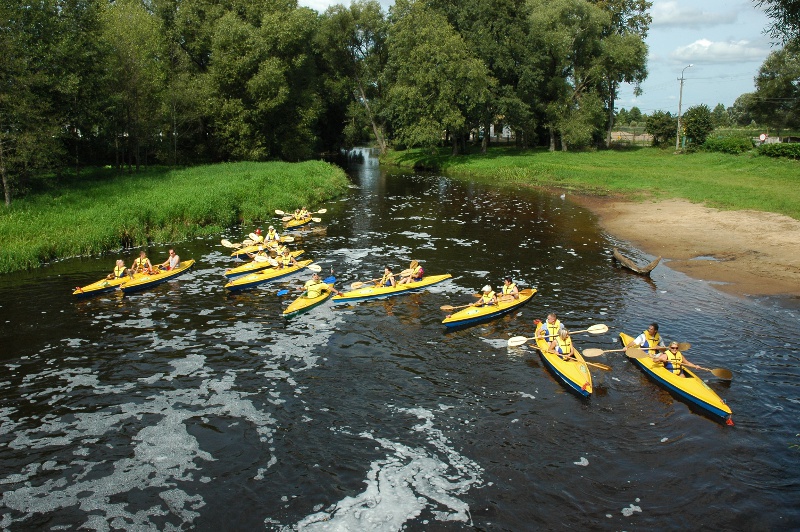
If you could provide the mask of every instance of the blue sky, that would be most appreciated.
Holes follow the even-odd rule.
[[[649,51],[648,66],[649,76],[642,86],[644,94],[634,98],[632,87],[623,86],[616,107],[629,109],[636,105],[645,115],[660,110],[677,113],[680,84],[678,80],[684,67],[694,65],[685,71],[682,104],[683,111],[694,105],[705,104],[713,109],[719,102],[729,108],[740,94],[754,91],[754,79],[761,65],[771,51],[770,39],[762,33],[768,23],[767,17],[748,0],[654,0],[651,12],[653,19],[647,40]],[[299,4],[323,12],[329,5],[340,4],[349,5],[350,1],[299,0]],[[386,11],[393,0],[380,0]]]

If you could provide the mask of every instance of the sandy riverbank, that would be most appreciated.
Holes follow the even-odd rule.
[[[664,257],[662,264],[695,278],[712,282],[719,290],[738,296],[763,296],[788,295],[800,297],[800,221],[781,215],[754,211],[721,211],[683,200],[636,203],[610,198],[587,196],[572,196],[573,200],[595,213],[604,229],[611,234],[632,244],[648,254]]]

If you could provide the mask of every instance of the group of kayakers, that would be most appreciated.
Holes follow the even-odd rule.
[[[152,275],[159,273],[159,271],[168,271],[177,268],[180,264],[180,258],[175,252],[171,247],[169,250],[169,256],[166,261],[154,267],[143,249],[135,260],[129,269],[121,258],[117,260],[112,271],[107,277],[109,280],[117,278],[119,279],[128,276],[132,279],[135,273],[146,273]]]
[[[624,347],[629,348],[637,347],[642,348],[656,362],[661,362],[667,370],[676,375],[687,377],[682,370],[683,366],[696,369],[703,369],[689,361],[679,350],[679,343],[675,341],[670,342],[669,347],[665,346],[663,340],[658,332],[659,328],[658,323],[652,322],[645,331]],[[562,324],[555,313],[550,313],[544,322],[535,319],[536,327],[535,337],[549,342],[548,352],[559,354],[563,359],[574,358],[574,349],[569,331]]]

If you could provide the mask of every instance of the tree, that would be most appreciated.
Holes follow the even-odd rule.
[[[160,130],[160,111],[166,76],[164,59],[166,44],[162,37],[164,31],[159,19],[151,15],[138,0],[122,0],[106,5],[103,14],[105,35],[104,40],[110,51],[110,59],[106,67],[109,71],[110,86],[108,95],[111,101],[110,114],[112,118],[111,130],[119,159],[117,163],[135,164],[137,171],[143,160],[143,153]]]
[[[646,0],[594,0],[600,8],[610,14],[611,22],[604,33],[604,52],[603,56],[604,72],[603,86],[608,113],[608,122],[606,134],[606,145],[610,146],[614,117],[614,109],[620,83],[628,83],[634,86],[634,95],[641,95],[640,84],[647,78],[647,48],[645,40],[652,19],[648,12],[653,3]]]
[[[635,106],[630,109],[629,114],[629,118],[631,122],[638,122],[642,121],[643,117],[641,110],[637,107]]]
[[[756,91],[753,95],[752,110],[758,122],[779,129],[800,127],[800,42],[786,46],[782,49],[771,53],[763,63],[756,78]]]
[[[760,8],[764,8],[766,14],[772,20],[772,24],[764,31],[785,44],[800,38],[800,3],[796,0],[756,0],[756,6]]]
[[[615,121],[614,119],[615,124],[626,125],[630,123],[631,119],[630,118],[629,112],[625,108],[621,108],[616,114]]]
[[[464,42],[442,14],[429,8],[422,1],[408,0],[397,0],[392,11],[393,24],[388,37],[389,57],[386,70],[388,111],[397,141],[410,146],[435,147],[446,132],[451,138],[453,155],[459,152],[458,138],[467,133],[468,117],[477,115],[478,110],[484,108],[489,98],[489,90],[493,82],[484,63],[470,54]]]
[[[489,97],[485,106],[476,117],[469,117],[477,122],[469,126],[482,128],[481,151],[485,153],[488,148],[490,138],[488,132],[493,124],[501,128],[506,125],[515,131],[518,143],[526,144],[528,135],[533,135],[535,124],[531,103],[536,96],[533,82],[538,74],[535,64],[538,53],[536,47],[528,46],[528,12],[526,0],[428,0],[427,4],[444,13],[450,23],[466,42],[471,53],[485,64],[495,83],[489,87]]]
[[[57,55],[61,31],[58,14],[59,8],[55,0],[44,0],[35,3],[11,2],[0,2],[0,48],[5,52],[0,55],[0,175],[3,184],[5,205],[10,207],[13,190],[24,188],[26,178],[33,173],[59,164],[64,152],[62,137],[64,120],[62,110],[55,106],[56,89],[62,71]]]
[[[380,74],[386,64],[386,42],[387,24],[379,3],[374,0],[352,2],[349,9],[341,5],[336,5],[328,9],[324,15],[319,31],[320,49],[328,64],[338,85],[345,87],[350,100],[363,107],[363,112],[350,105],[347,115],[348,129],[354,138],[358,138],[359,123],[366,120],[372,130],[375,140],[381,153],[385,153],[387,149],[383,122],[380,113],[382,105],[382,89]]]
[[[686,135],[694,145],[702,145],[708,136],[714,129],[714,125],[710,109],[704,104],[689,107],[681,118],[681,124]]]
[[[677,119],[668,112],[658,110],[647,117],[645,127],[645,131],[652,136],[652,140],[653,146],[671,145],[673,143],[672,138],[676,135]]]
[[[749,126],[755,123],[754,115],[755,103],[755,93],[746,93],[739,96],[735,101],[733,105],[729,110],[732,122],[737,125],[742,126]]]
[[[724,127],[730,126],[731,122],[730,116],[728,111],[722,103],[718,103],[715,107],[712,112],[712,121],[715,127],[715,128]]]

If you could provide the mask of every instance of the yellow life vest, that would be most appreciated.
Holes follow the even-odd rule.
[[[318,297],[322,294],[323,290],[327,289],[328,285],[320,280],[316,281],[312,279],[304,284],[306,291],[306,297],[313,299]]]
[[[145,264],[149,262],[149,259],[146,257],[140,257],[134,260],[134,266],[144,267]]]
[[[562,326],[560,322],[557,318],[553,324],[551,324],[546,320],[541,326],[546,330],[546,334],[545,338],[549,341],[557,338]]]
[[[673,351],[667,350],[666,355],[668,360],[664,363],[664,367],[671,372],[676,375],[680,375],[682,372],[682,367],[683,357],[681,352],[676,350],[673,354]]]
[[[385,273],[382,277],[380,282],[380,286],[389,286],[391,285],[390,280],[393,276],[393,274],[391,273]]]
[[[292,259],[293,257],[289,254],[284,255],[280,256],[281,263],[282,263],[284,267],[287,267],[291,265]]]
[[[422,274],[423,270],[421,266],[419,266],[419,265],[412,269],[411,278],[415,280],[418,280],[422,278]]]
[[[646,329],[643,333],[645,338],[645,340],[642,346],[645,348],[650,347],[654,347],[658,346],[661,342],[661,338],[658,332],[652,337]],[[657,349],[647,349],[648,354],[652,355],[657,353]]]
[[[268,241],[278,241],[280,238],[275,230],[273,230],[268,232],[265,238]]]
[[[517,286],[513,283],[509,284],[511,285],[503,285],[502,290],[503,295],[507,295],[511,294],[516,287]]]
[[[483,304],[491,304],[495,296],[495,292],[491,291],[487,294],[488,293],[484,293],[482,296]]]
[[[571,338],[568,337],[566,340],[562,339],[559,335],[556,339],[557,344],[555,348],[556,352],[563,355],[570,355],[572,352],[572,347]]]
[[[122,266],[115,266],[114,270],[113,270],[115,278],[121,278],[125,275],[125,271],[126,269],[124,265]]]

